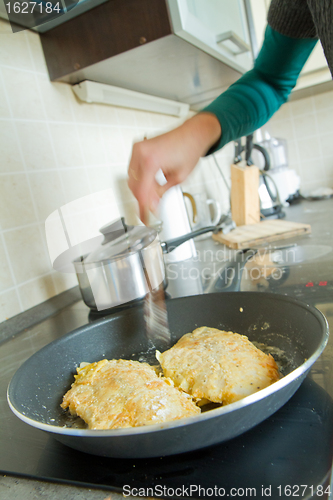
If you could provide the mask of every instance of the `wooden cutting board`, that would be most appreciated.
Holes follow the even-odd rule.
[[[227,234],[223,234],[222,231],[216,234],[213,234],[213,239],[233,249],[242,249],[252,247],[256,247],[276,240],[285,239],[311,232],[311,225],[299,223],[278,219],[266,220],[256,224],[240,226],[231,231]]]

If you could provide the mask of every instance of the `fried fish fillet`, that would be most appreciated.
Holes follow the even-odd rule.
[[[71,414],[80,416],[88,425],[89,429],[111,429],[140,426],[159,423],[199,414],[200,410],[189,396],[176,388],[171,380],[159,377],[150,365],[136,361],[118,360],[109,360],[105,359],[77,369],[77,374],[70,390],[64,396],[61,406],[64,410],[68,407]]]
[[[272,356],[264,353],[253,345],[246,336],[207,327],[201,327],[185,335],[170,349],[157,355],[163,370],[164,375],[172,379],[175,385],[195,398],[205,399],[212,402],[227,404],[237,401],[266,387],[279,379],[278,368]]]

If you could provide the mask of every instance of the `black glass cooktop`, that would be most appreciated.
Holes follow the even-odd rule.
[[[245,434],[226,443],[198,451],[175,456],[133,460],[97,457],[73,450],[61,444],[47,434],[22,423],[9,409],[5,397],[6,387],[11,377],[24,360],[44,345],[58,337],[61,327],[64,332],[73,329],[73,317],[77,327],[88,322],[86,307],[80,302],[67,308],[55,316],[7,341],[1,347],[0,409],[1,413],[0,468],[2,472],[71,483],[98,486],[115,491],[137,494],[141,492],[153,496],[185,498],[203,498],[225,496],[247,496],[282,498],[298,493],[300,498],[310,498],[315,494],[321,498],[325,498],[330,479],[333,437],[333,370],[332,341],[328,346],[296,393],[287,404],[272,416]],[[329,296],[320,297],[321,307],[331,323],[333,319],[333,304],[323,300]]]

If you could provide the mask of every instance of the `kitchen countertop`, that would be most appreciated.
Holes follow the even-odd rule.
[[[80,298],[76,288],[58,297],[17,316],[0,325],[0,341],[2,341],[2,356],[6,355],[6,340],[15,337],[19,339],[24,331],[20,345],[23,360],[31,356],[37,349],[64,334],[87,323],[88,309]],[[167,291],[173,297],[203,293],[207,284],[216,270],[216,252],[225,252],[225,258],[218,259],[219,267],[223,266],[227,258],[232,257],[235,253],[216,243],[210,238],[195,242],[198,253],[198,258],[169,266],[169,283]],[[120,494],[101,489],[90,489],[73,485],[72,486],[7,475],[1,475],[0,480],[0,499],[13,500],[20,499],[29,500],[43,498],[54,499],[97,500],[124,498]],[[333,199],[315,201],[303,201],[286,209],[287,220],[308,223],[312,225],[312,234],[283,240],[283,244],[295,243],[299,244],[314,245],[318,244],[333,247],[332,221],[333,207]],[[332,274],[333,256],[329,259],[331,275]],[[13,365],[11,377],[18,367]],[[191,279],[187,279],[190,269],[192,273]],[[173,273],[177,275],[177,279],[173,278]],[[277,241],[274,245],[282,244]],[[332,314],[328,319],[332,321]],[[2,393],[1,398],[6,398]]]

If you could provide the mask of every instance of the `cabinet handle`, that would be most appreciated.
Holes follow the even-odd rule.
[[[251,47],[243,40],[233,31],[229,31],[224,33],[216,35],[216,44],[220,44],[228,40],[232,42],[236,45],[239,50],[237,51],[232,51],[233,55],[238,55],[247,52],[251,51]]]

